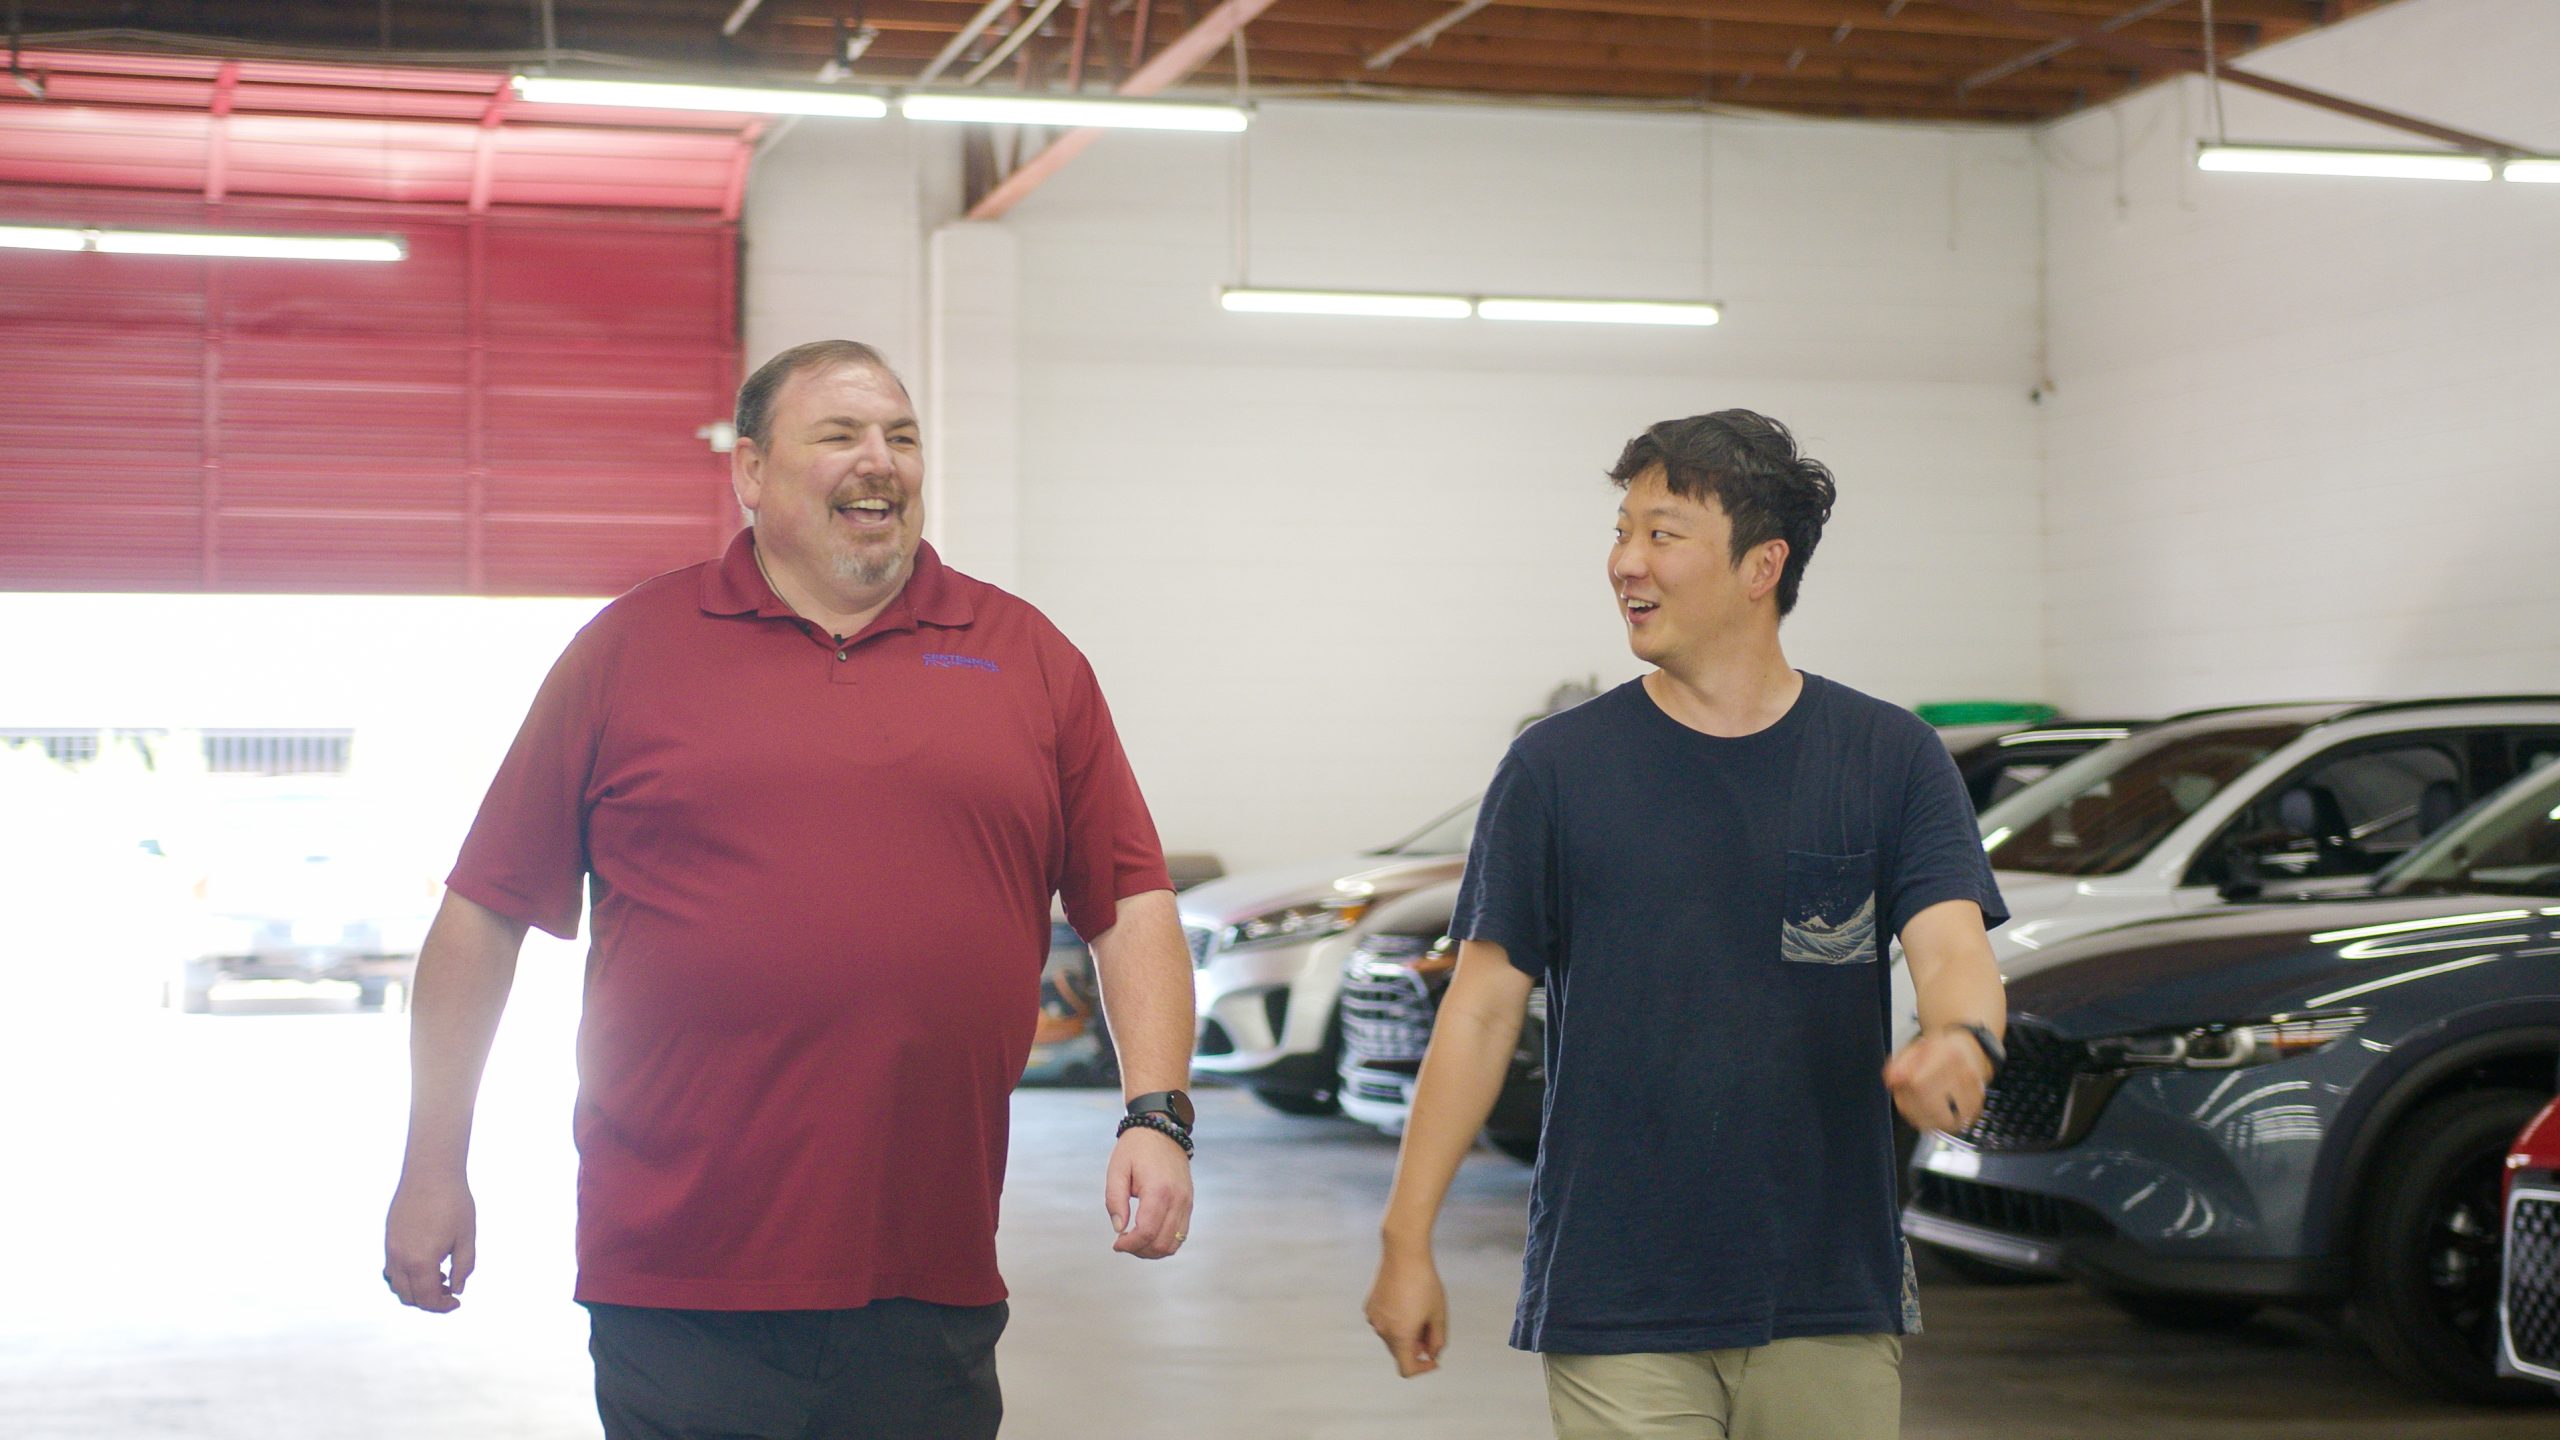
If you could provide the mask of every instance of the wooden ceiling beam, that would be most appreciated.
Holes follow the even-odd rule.
[[[2530,153],[2512,145],[2317,90],[2266,77],[2231,66],[2220,67],[2222,83],[2242,86],[2471,150],[2513,154]],[[2157,64],[2187,71],[2201,71],[2202,64],[2154,50],[2124,38],[2121,32],[2108,32],[2024,10],[2010,0],[1922,0],[1926,3],[2035,24],[2050,34],[2140,64]]]
[[[1750,106],[1763,97],[1782,97],[1803,103],[1932,106],[1958,111],[2050,114],[2070,107],[2069,98],[2051,90],[2003,86],[1978,89],[1969,102],[1959,103],[1950,84],[1919,85],[1740,75],[1694,76],[1608,69],[1593,71],[1565,67],[1450,64],[1417,61],[1408,83],[1446,89],[1532,90],[1555,95],[1634,94],[1657,98],[1703,98]],[[1312,80],[1365,82],[1369,78],[1358,57],[1304,56],[1256,51],[1251,58],[1252,73],[1261,80]],[[1204,76],[1221,72],[1224,61],[1201,67]]]
[[[1956,87],[1970,71],[1963,65],[1919,64],[1811,51],[1784,53],[1736,53],[1692,44],[1682,47],[1531,41],[1448,34],[1430,48],[1409,51],[1383,70],[1366,70],[1366,48],[1340,29],[1260,21],[1251,32],[1252,56],[1283,53],[1361,58],[1368,77],[1393,83],[1408,78],[1415,64],[1538,67],[1595,72],[1611,70],[1692,75],[1711,73],[1869,80],[1887,83]],[[2110,69],[2042,69],[2021,72],[2006,82],[2031,88],[2068,90],[2103,83],[2123,83],[2139,69],[2118,62]]]

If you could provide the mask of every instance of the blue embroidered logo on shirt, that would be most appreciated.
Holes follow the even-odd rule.
[[[978,657],[936,652],[924,653],[921,658],[926,665],[941,668],[965,668],[981,670],[992,673],[1000,673],[1000,666],[994,661]]]

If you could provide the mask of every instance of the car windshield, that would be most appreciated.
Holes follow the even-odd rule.
[[[1470,847],[1480,801],[1472,798],[1459,807],[1437,818],[1416,832],[1375,852],[1381,855],[1404,856],[1422,856],[1466,853]]]
[[[1996,870],[2084,877],[2117,874],[2133,867],[2169,833],[2246,770],[2303,732],[2308,722],[2271,722],[2200,730],[2167,729],[2139,735],[2096,749],[1986,810],[1980,820],[1986,850]]]
[[[2393,894],[2447,891],[2509,893],[2542,896],[2560,895],[2560,763],[2545,763],[2410,853],[2377,880],[2378,889]]]

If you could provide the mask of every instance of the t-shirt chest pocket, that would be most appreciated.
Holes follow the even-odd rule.
[[[1793,850],[1787,851],[1780,955],[1786,962],[1828,965],[1871,964],[1878,959],[1876,900],[1876,851],[1870,849],[1846,855]]]

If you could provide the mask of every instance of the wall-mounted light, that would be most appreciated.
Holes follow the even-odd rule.
[[[1113,99],[990,94],[920,92],[903,96],[898,103],[902,116],[917,120],[1032,125],[1065,128],[1115,128],[1236,133],[1248,128],[1248,112],[1239,106]]]
[[[515,93],[528,102],[648,109],[827,116],[842,118],[882,118],[888,113],[887,100],[873,94],[807,88],[747,87],[519,75],[512,80]]]
[[[80,227],[0,226],[0,248],[139,255],[377,262],[396,262],[407,258],[406,240],[392,236],[346,236],[121,230]]]
[[[2560,184],[2560,159],[2533,158],[2529,159],[2510,159],[2500,168],[2503,178],[2511,182]]]
[[[1709,303],[1501,297],[1485,297],[1474,303],[1477,316],[1493,320],[1705,327],[1719,323],[1720,307]]]
[[[1241,313],[1314,315],[1457,320],[1467,319],[1473,312],[1468,297],[1436,294],[1275,289],[1230,287],[1220,290],[1220,305],[1227,311]]]
[[[2228,145],[2207,142],[2199,145],[2197,166],[2205,171],[2323,176],[2416,179],[2486,182],[2496,177],[2493,162],[2485,156],[2446,151],[2363,149],[2294,146]]]

